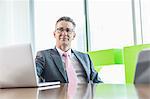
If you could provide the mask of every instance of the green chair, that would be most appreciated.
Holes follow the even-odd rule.
[[[122,49],[108,49],[106,50],[101,50],[88,52],[89,55],[94,65],[95,70],[98,72],[99,72],[102,66],[107,65],[119,64],[123,64],[123,61],[122,56],[123,58],[122,53]]]
[[[137,45],[133,46],[124,47],[123,51],[124,53],[124,59],[125,71],[126,83],[128,84],[129,83],[133,83],[134,81],[134,77],[136,65],[139,52],[143,49],[146,48],[150,48],[150,44],[145,44],[141,45]]]

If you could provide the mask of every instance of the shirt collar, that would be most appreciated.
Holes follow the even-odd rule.
[[[56,48],[60,55],[61,57],[64,53],[64,51],[63,51],[59,48],[56,47]],[[70,57],[71,55],[71,49],[70,49],[66,52]]]

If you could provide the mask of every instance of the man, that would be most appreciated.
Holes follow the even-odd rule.
[[[69,82],[69,78],[72,79],[76,79],[78,83],[87,83],[91,82],[94,83],[98,83],[102,82],[100,78],[98,77],[98,73],[95,71],[89,55],[71,49],[71,44],[72,40],[76,37],[75,28],[76,25],[74,21],[69,17],[60,17],[62,18],[58,19],[55,25],[54,38],[55,36],[56,41],[56,45],[54,49],[51,49],[40,51],[37,53],[36,60],[37,73],[39,77],[41,82],[54,81],[59,81],[62,83],[67,83],[72,81],[70,80]],[[74,76],[72,76],[73,74],[73,70],[71,73],[67,71],[66,67],[67,68],[68,67],[65,60],[68,59],[64,54],[65,53],[67,53],[70,63],[70,68],[72,65],[72,67],[75,72]],[[68,76],[71,75],[71,77]]]

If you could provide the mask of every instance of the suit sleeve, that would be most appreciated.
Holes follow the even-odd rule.
[[[44,69],[45,63],[44,53],[43,55],[42,52],[37,52],[36,59],[35,58],[36,68],[37,74],[39,78],[40,83],[41,82],[44,82],[44,77],[43,79],[42,74]]]
[[[88,56],[90,63],[90,72],[91,70],[90,76],[90,80],[94,81],[92,82],[95,83],[103,83],[98,75],[99,74],[95,71],[94,66],[89,56],[88,54]]]

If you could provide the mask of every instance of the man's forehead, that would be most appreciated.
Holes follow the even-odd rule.
[[[73,29],[73,24],[71,22],[67,21],[59,21],[56,25],[56,27],[72,27]]]

